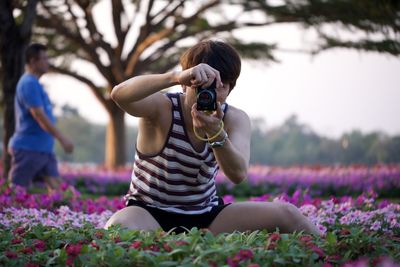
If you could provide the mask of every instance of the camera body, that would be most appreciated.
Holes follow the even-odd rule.
[[[201,87],[197,87],[197,110],[202,111],[213,111],[217,110],[217,99],[216,86],[216,82],[214,79],[214,81],[210,86],[205,88]]]

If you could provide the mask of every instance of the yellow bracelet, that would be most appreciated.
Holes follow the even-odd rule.
[[[197,132],[195,127],[193,126],[194,133],[196,137],[200,140],[209,142],[210,141],[219,136],[224,129],[224,123],[221,119],[220,124],[220,128],[217,133],[213,136],[209,138],[204,138],[200,136]]]

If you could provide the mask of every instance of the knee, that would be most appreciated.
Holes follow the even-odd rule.
[[[117,216],[113,215],[106,223],[104,227],[103,228],[107,230],[110,227],[114,225],[121,225],[119,226],[123,227],[122,224],[123,224],[122,221],[115,217]]]
[[[142,208],[138,207],[127,207],[115,213],[107,222],[104,227],[106,229],[113,225],[118,225],[122,228],[133,230],[154,230],[160,227],[153,217],[146,211]]]
[[[294,205],[290,203],[284,202],[281,203],[280,204],[279,203],[282,214],[283,218],[284,216],[284,221],[288,223],[289,224],[294,224],[299,219],[299,215],[301,215],[301,214],[298,208]]]
[[[125,217],[123,216],[121,216],[120,212],[116,212],[118,213],[113,214],[106,223],[104,227],[104,229],[107,229],[112,226],[120,226],[120,228],[129,228],[129,225]]]

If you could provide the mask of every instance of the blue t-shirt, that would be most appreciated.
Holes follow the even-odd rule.
[[[43,129],[33,117],[29,110],[31,108],[43,107],[45,113],[52,123],[55,124],[56,120],[52,112],[52,105],[47,94],[38,80],[36,76],[25,73],[20,79],[17,85],[15,100],[15,117],[16,123],[14,135],[10,138],[10,148],[17,149],[52,153],[54,145],[54,137],[49,133]]]

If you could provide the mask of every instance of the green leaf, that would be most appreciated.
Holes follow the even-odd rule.
[[[326,236],[326,240],[329,246],[333,246],[337,244],[337,239],[336,235],[332,232],[328,232]]]

